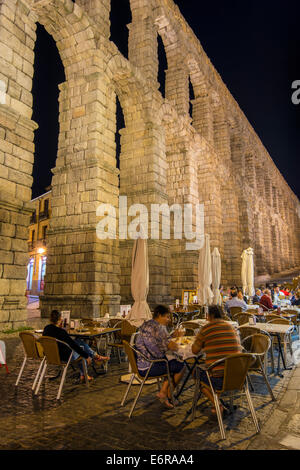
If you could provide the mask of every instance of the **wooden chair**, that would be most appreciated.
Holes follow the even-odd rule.
[[[199,324],[195,322],[189,321],[185,321],[180,324],[180,326],[184,327],[186,329],[185,336],[195,336],[201,328]]]
[[[236,314],[241,313],[243,312],[242,307],[235,306],[237,307],[230,307],[230,313],[232,320],[236,321],[235,320],[234,318]]]
[[[200,382],[200,369],[206,370],[208,381],[214,400],[221,436],[222,439],[226,439],[225,431],[220,408],[218,396],[228,392],[232,395],[237,392],[244,392],[246,396],[257,434],[260,432],[259,424],[256,415],[249,390],[247,376],[249,368],[256,359],[255,355],[248,353],[236,353],[216,361],[208,367],[201,366],[197,366],[196,371],[196,379],[195,390],[192,408],[192,419],[194,419],[196,407],[199,398]],[[210,377],[210,372],[221,363],[224,363],[224,370],[223,385],[221,390],[214,390]]]
[[[249,367],[248,372],[256,372],[262,375],[264,379],[271,397],[273,401],[276,401],[275,397],[267,377],[263,363],[271,346],[271,341],[269,337],[264,334],[259,333],[255,333],[247,337],[242,340],[242,345],[245,351],[249,353],[255,354],[257,360]],[[253,388],[250,377],[248,377],[252,387]]]
[[[246,313],[255,314],[253,315],[257,314],[258,310],[259,309],[254,309],[248,308]]]
[[[262,334],[266,336],[269,340],[271,345],[269,350],[270,352],[270,356],[272,371],[274,371],[274,358],[272,344],[272,338],[268,332],[258,329],[260,328],[245,326],[241,325],[238,329],[240,336],[241,343],[242,343],[244,339],[255,334]],[[264,358],[264,368],[266,375],[267,373],[267,353]]]
[[[63,386],[65,381],[67,371],[70,364],[73,353],[72,348],[66,343],[55,338],[46,336],[43,336],[38,339],[38,341],[42,346],[44,352],[45,358],[45,362],[35,391],[35,395],[37,395],[39,391],[40,387],[45,375],[48,365],[53,365],[62,367],[63,372],[56,399],[59,400],[61,395]],[[67,362],[63,362],[60,358],[58,343],[64,344],[70,351],[70,354]],[[76,361],[82,361],[84,373],[85,378],[86,386],[89,386],[87,371],[87,366],[84,358],[80,357]]]
[[[113,340],[108,342],[107,346],[111,348],[115,348],[117,350],[119,363],[121,363],[121,352],[124,348],[123,340],[124,341],[128,341],[126,342],[130,343],[131,336],[135,333],[137,328],[133,325],[132,325],[128,320],[124,319],[113,324],[115,325],[109,327],[121,328],[121,330],[114,333],[114,338]],[[110,320],[109,325],[111,325],[113,321],[114,320]]]
[[[24,359],[16,381],[15,386],[18,386],[20,380],[24,370],[26,364],[29,359],[34,361],[39,362],[39,367],[32,386],[32,391],[34,391],[37,385],[37,381],[39,377],[45,362],[46,358],[44,355],[43,350],[40,343],[37,342],[37,337],[31,332],[24,331],[19,333],[19,336],[21,340],[24,352]]]
[[[160,362],[166,362],[167,373],[162,375],[156,376],[151,376],[152,379],[157,379],[158,386],[161,379],[167,377],[169,382],[171,395],[171,400],[175,407],[175,402],[174,398],[173,387],[167,359],[150,360],[144,357],[143,354],[136,349],[126,341],[123,341],[124,349],[127,355],[130,364],[132,375],[124,396],[121,403],[121,406],[124,406],[127,397],[133,381],[135,377],[141,384],[129,413],[129,419],[132,414],[142,391],[144,385],[148,377],[152,367],[155,363]],[[151,364],[149,368],[146,373],[145,377],[140,375],[137,365],[137,355],[141,355],[145,359]]]
[[[294,315],[291,319],[292,323],[293,323],[296,330],[298,330],[298,335],[300,332],[300,320],[298,320],[298,315],[297,311],[296,311],[292,309],[286,309],[280,313],[283,318],[285,318],[284,313]]]
[[[239,325],[240,326],[244,324],[249,323],[249,320],[252,319],[253,319],[253,323],[256,319],[255,315],[246,312],[242,312],[242,313],[235,314],[234,319],[234,321],[237,321]]]

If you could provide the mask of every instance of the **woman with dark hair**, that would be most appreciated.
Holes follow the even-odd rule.
[[[86,359],[87,364],[91,364],[92,360],[99,361],[106,361],[110,359],[105,356],[101,356],[94,351],[81,339],[73,340],[69,334],[62,328],[61,313],[57,310],[52,310],[50,317],[50,324],[45,327],[43,332],[43,336],[47,336],[55,338],[68,344],[73,350],[72,361],[77,360],[80,356]],[[59,353],[62,361],[68,361],[70,354],[70,349],[65,345],[58,342]],[[80,372],[80,381],[84,383],[85,379],[83,369],[81,364],[79,364]],[[88,380],[93,380],[93,378],[88,376]]]
[[[149,359],[166,359],[167,350],[174,351],[178,350],[178,345],[173,341],[171,335],[168,334],[166,327],[169,323],[171,319],[169,309],[163,305],[157,305],[154,310],[153,319],[143,323],[136,338],[135,346],[146,358],[145,360],[141,355],[137,355],[137,364],[139,372],[142,376],[146,375],[147,371],[152,364],[146,360]],[[177,385],[182,375],[184,364],[176,359],[169,360],[169,369],[172,376],[174,387]],[[157,398],[168,408],[173,408],[173,404],[169,401],[171,396],[168,380],[165,380],[159,393],[157,394]],[[167,364],[163,361],[153,364],[149,373],[148,377],[160,375],[167,373]],[[173,334],[173,336],[180,336],[180,333],[177,329]]]
[[[217,305],[212,305],[208,307],[208,323],[204,325],[198,334],[192,347],[193,354],[197,354],[201,351],[206,354],[205,363],[208,367],[209,366],[216,361],[229,355],[239,353],[241,352],[241,348],[239,336],[231,324],[223,319],[223,313],[221,307]],[[223,382],[224,366],[224,362],[213,369],[211,375],[211,379],[213,387],[218,390],[221,390]],[[208,399],[212,402],[213,406],[211,410],[214,415],[216,411],[213,398],[205,370],[200,372],[200,379],[202,390]],[[224,408],[221,404],[220,409],[223,414]]]

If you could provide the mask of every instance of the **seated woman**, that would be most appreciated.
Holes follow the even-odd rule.
[[[291,300],[291,305],[294,306],[300,306],[300,290],[298,290],[295,292],[294,299]]]
[[[208,323],[204,325],[198,334],[192,347],[192,352],[195,354],[199,354],[200,350],[206,354],[205,363],[208,367],[214,362],[229,355],[239,353],[241,352],[240,340],[238,334],[232,325],[223,319],[223,313],[221,308],[215,304],[208,307]],[[211,381],[215,390],[221,390],[223,385],[224,363],[222,363],[215,368],[214,368],[211,374]],[[211,410],[215,415],[216,411],[213,396],[211,391],[206,372],[201,369],[200,376],[201,388],[206,397],[212,402],[213,406]],[[221,404],[220,409],[223,414],[224,408]]]
[[[167,350],[174,351],[178,350],[178,346],[175,342],[171,341],[171,337],[168,333],[166,327],[170,321],[170,313],[168,308],[163,305],[157,305],[154,310],[153,319],[143,323],[136,338],[135,346],[147,359],[166,359],[166,354]],[[169,360],[169,368],[173,381],[174,389],[182,377],[184,364],[176,359]],[[157,395],[158,399],[168,408],[173,408],[173,404],[169,401],[171,396],[168,380],[165,380],[160,391]],[[167,373],[166,363],[164,361],[153,364],[149,373],[149,377],[161,375]],[[145,359],[141,355],[137,355],[137,364],[140,375],[145,376],[151,364]],[[180,336],[180,331],[175,331],[172,336]]]
[[[74,341],[69,334],[62,328],[61,313],[57,310],[52,310],[50,317],[50,324],[45,327],[43,331],[43,336],[47,336],[55,338],[68,344],[73,350],[72,361],[77,360],[80,356],[86,359],[87,364],[91,364],[92,360],[99,361],[106,361],[110,359],[105,356],[101,356],[91,349],[86,342],[79,338]],[[60,357],[62,361],[68,361],[70,354],[70,349],[66,346],[64,344],[58,343]],[[80,379],[83,383],[85,380],[82,364],[80,362],[79,366],[80,370]],[[93,378],[88,375],[88,381],[93,380]]]

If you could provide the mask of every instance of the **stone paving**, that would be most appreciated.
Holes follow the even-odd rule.
[[[119,365],[116,358],[112,357],[107,375],[96,377],[89,387],[78,383],[78,373],[70,369],[60,402],[55,401],[59,380],[47,381],[36,398],[32,396],[31,387],[37,366],[31,362],[26,368],[18,388],[14,384],[24,355],[17,335],[6,340],[10,374],[6,375],[4,369],[0,368],[0,390],[1,402],[0,433],[1,437],[0,450],[158,450],[216,450],[300,449],[300,368],[284,371],[283,378],[271,375],[270,380],[277,402],[271,401],[261,377],[253,375],[253,380],[255,391],[252,395],[258,418],[262,429],[259,435],[254,435],[254,428],[245,398],[237,401],[238,407],[237,411],[225,419],[227,441],[221,441],[216,418],[211,416],[208,405],[203,400],[199,402],[196,418],[192,423],[189,413],[193,392],[193,381],[191,380],[181,397],[181,405],[174,410],[165,410],[155,397],[156,385],[149,385],[145,387],[132,418],[128,418],[129,407],[137,390],[136,386],[132,387],[128,404],[124,407],[119,406],[127,385],[120,382],[120,376],[128,371],[128,362],[123,362]],[[294,347],[299,344],[295,340]]]

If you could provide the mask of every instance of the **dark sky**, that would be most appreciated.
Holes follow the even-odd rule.
[[[211,3],[197,0],[175,0],[185,18],[200,41],[206,53],[272,157],[275,163],[294,192],[300,197],[300,186],[298,173],[300,148],[300,103],[297,107],[291,102],[292,90],[291,85],[294,80],[300,80],[299,54],[300,50],[299,19],[300,8],[295,0],[260,0],[243,1],[233,0],[215,0]],[[33,119],[39,123],[40,127],[36,134],[36,151],[34,173],[33,198],[45,191],[45,187],[52,181],[49,169],[55,166],[58,127],[57,116],[57,84],[65,80],[63,68],[54,42],[38,24],[38,36],[36,44],[36,61],[33,87],[34,103]],[[127,57],[128,50],[127,45],[128,32],[126,26],[131,20],[128,0],[112,0],[112,22],[111,39],[115,41],[122,53]]]

